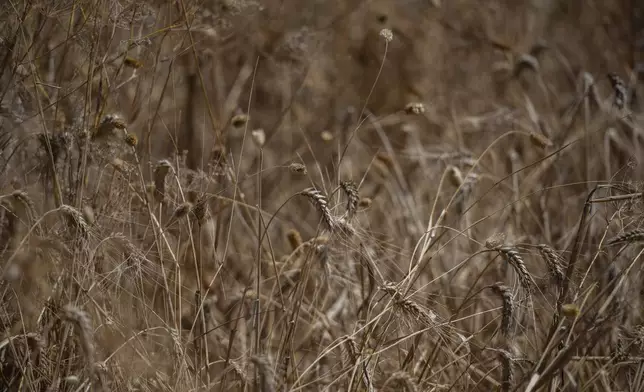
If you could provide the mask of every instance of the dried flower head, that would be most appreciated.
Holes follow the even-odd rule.
[[[530,139],[533,144],[538,147],[544,149],[552,146],[553,142],[545,136],[539,133],[535,132],[530,132]]]
[[[324,130],[320,135],[322,140],[326,142],[332,141],[334,138],[333,133],[327,130]]]
[[[95,217],[94,210],[89,206],[84,206],[82,210],[82,213],[85,220],[88,224],[92,225],[95,221]]]
[[[405,108],[405,112],[408,114],[418,115],[424,113],[425,111],[425,107],[423,103],[417,102],[411,102],[413,103],[408,103]]]
[[[240,128],[244,126],[248,121],[249,120],[249,116],[245,114],[238,114],[234,116],[233,116],[231,120],[231,125],[236,128]]]
[[[385,28],[381,30],[379,34],[382,38],[384,38],[387,43],[391,42],[393,39],[393,34],[391,30],[386,28]]]
[[[294,250],[300,247],[303,243],[302,238],[300,234],[297,230],[291,229],[286,234],[286,236],[290,246],[291,246],[292,250]]]
[[[505,240],[505,233],[500,232],[494,234],[486,239],[485,246],[488,249],[494,249],[501,246]]]
[[[251,132],[251,134],[253,141],[257,147],[262,148],[264,145],[266,141],[266,137],[265,132],[263,129],[256,129]]]
[[[358,205],[359,208],[369,208],[372,204],[373,200],[371,198],[367,197],[364,197],[360,199]]]
[[[130,57],[126,57],[124,61],[125,66],[137,69],[141,68],[144,65],[140,61],[134,58]]]
[[[575,304],[563,304],[561,307],[561,313],[566,317],[571,318],[575,318],[580,314],[580,310],[578,306]]]
[[[126,123],[119,115],[115,114],[107,114],[102,120],[93,136],[94,139],[108,139],[116,135],[115,131],[120,130],[125,131],[126,127]]]
[[[289,170],[293,173],[295,173],[305,175],[307,174],[307,170],[305,165],[298,163],[291,163],[289,166]]]
[[[132,147],[136,147],[138,143],[138,139],[135,134],[129,133],[125,136],[125,140],[124,138],[126,144]]]
[[[458,187],[459,187],[463,184],[464,180],[463,174],[459,168],[455,166],[450,166],[448,170],[449,170],[449,177],[448,177],[453,186]]]

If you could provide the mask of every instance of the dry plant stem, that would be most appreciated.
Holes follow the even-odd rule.
[[[565,364],[570,361],[575,351],[575,348],[585,342],[591,342],[598,338],[604,331],[597,326],[597,322],[593,320],[593,326],[596,331],[590,331],[582,334],[567,343],[565,349],[558,352],[556,356],[552,361],[543,371],[539,372],[541,365],[547,357],[551,350],[554,350],[554,345],[550,345],[554,340],[549,338],[549,346],[544,352],[533,373],[533,380],[536,375],[536,381],[531,381],[529,385],[531,388],[526,389],[526,392],[536,390],[548,381],[558,369],[562,369]],[[609,285],[599,292],[593,301],[583,308],[584,310],[577,316],[577,320],[585,319],[595,306],[599,304],[605,294],[610,291],[610,295],[605,299],[603,304],[592,319],[595,320],[601,320],[607,310],[610,306],[614,297],[619,290],[624,278],[634,266],[644,252],[642,249],[634,258],[626,269],[618,274],[614,279],[619,279],[618,283],[612,287]]]
[[[210,102],[209,97],[206,91],[205,84],[199,61],[195,42],[192,33],[192,28],[189,19],[189,15],[186,9],[184,0],[179,0],[178,2],[181,8],[187,31],[194,61],[195,61],[197,71],[202,89],[202,91],[206,106],[208,109],[208,114],[215,137],[215,141],[221,145],[224,145],[224,140],[221,131],[217,128],[215,119]]]
[[[385,47],[382,60],[377,74],[373,84],[360,112],[358,119],[359,123],[352,132],[347,141],[340,155],[338,162],[338,171],[341,164],[351,142],[356,135],[358,131],[363,124],[367,119],[362,119],[370,99],[375,89],[377,83],[384,67],[387,55],[389,44],[388,40],[385,40]]]
[[[263,166],[263,150],[260,146],[259,151],[259,173],[257,177],[257,192],[258,196],[257,207],[257,235],[258,241],[256,253],[256,261],[255,270],[256,277],[255,288],[256,292],[254,321],[255,323],[255,355],[261,354],[260,340],[261,338],[261,322],[260,318],[261,304],[260,300],[261,286],[261,280],[262,274],[261,267],[262,233],[261,203],[262,197],[262,176],[261,174]]]
[[[570,289],[570,285],[578,258],[581,251],[581,247],[584,239],[587,227],[587,222],[592,206],[590,202],[595,192],[599,188],[595,187],[588,195],[583,209],[573,246],[566,270],[565,278],[563,282],[560,294],[557,299],[557,306],[548,335],[547,341],[550,341],[554,337],[561,313],[561,307],[566,300]]]
[[[509,131],[498,137],[481,153],[479,157],[464,176],[464,178],[468,178],[480,163],[483,157],[498,143],[506,137],[516,134],[525,136],[531,138],[531,134],[521,131]],[[422,263],[418,262],[408,275],[407,280],[408,283],[405,291],[410,290],[413,285],[420,276],[423,267]],[[457,195],[464,185],[464,182],[456,190],[444,209],[444,210],[448,212]],[[476,202],[464,210],[463,214],[469,210]],[[503,178],[506,179],[517,173],[513,173]],[[428,250],[434,244],[427,244]],[[488,192],[493,188],[492,186]],[[527,165],[523,170],[528,167]],[[428,260],[431,260],[431,256]],[[497,183],[500,183],[502,180]],[[484,197],[485,193],[482,197]]]

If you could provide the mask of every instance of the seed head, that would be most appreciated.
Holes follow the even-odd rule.
[[[261,148],[264,146],[266,139],[265,131],[262,129],[256,129],[251,132],[252,138],[254,142],[257,147]]]
[[[231,122],[232,126],[236,128],[240,128],[244,126],[248,121],[249,120],[249,116],[245,114],[239,114],[234,116],[231,120]]]
[[[132,147],[136,147],[138,143],[138,139],[135,134],[129,133],[128,133],[125,138],[125,143],[130,146]]]
[[[413,103],[408,103],[405,108],[405,112],[408,114],[418,115],[424,113],[425,111],[425,107],[423,103],[417,102],[411,102]]]
[[[289,166],[289,170],[293,173],[295,173],[305,175],[307,174],[307,170],[305,165],[298,163],[291,163]]]
[[[393,39],[393,34],[391,30],[386,28],[385,28],[380,31],[380,36],[384,38],[387,43],[391,42]]]

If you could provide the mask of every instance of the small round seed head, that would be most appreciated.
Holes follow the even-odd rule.
[[[185,202],[178,206],[173,213],[173,218],[175,219],[179,219],[186,216],[192,209],[193,207],[192,203],[188,202]]]
[[[114,158],[111,162],[111,165],[117,170],[122,171],[124,167],[125,164],[124,161],[118,158]]]
[[[544,149],[552,146],[553,142],[545,136],[539,133],[535,132],[530,132],[530,139],[533,144],[539,148]]]
[[[129,133],[125,136],[125,143],[128,145],[132,147],[136,147],[138,143],[138,139],[135,134]]]
[[[263,129],[256,129],[251,132],[252,137],[253,141],[257,147],[262,148],[264,145],[266,141],[266,137],[265,132]]]
[[[561,308],[561,313],[566,317],[571,318],[575,318],[580,314],[580,310],[578,306],[575,304],[563,304]]]
[[[140,61],[134,58],[130,57],[126,57],[124,61],[125,66],[137,69],[141,68],[144,65]]]
[[[296,230],[292,229],[287,232],[286,236],[289,243],[293,251],[302,245],[302,239],[300,233]]]
[[[307,174],[307,170],[305,165],[298,163],[291,163],[289,166],[289,170],[293,173],[295,173],[305,175]]]
[[[485,245],[487,249],[495,249],[501,246],[503,243],[505,239],[505,234],[501,232],[502,233],[496,233],[491,236],[486,240]]]
[[[103,119],[101,123],[101,125],[106,124],[108,124],[115,128],[120,129],[126,129],[126,124],[122,117],[116,114],[107,114]]]
[[[391,30],[386,28],[384,28],[379,33],[382,38],[384,38],[387,43],[391,42],[393,39],[393,34]]]
[[[332,141],[334,138],[333,133],[327,130],[325,130],[320,135],[322,140],[326,142]]]
[[[82,210],[82,212],[83,216],[88,224],[92,225],[95,221],[95,217],[93,209],[89,206],[84,206]]]
[[[369,208],[373,202],[371,198],[367,197],[362,197],[364,198],[361,198],[358,204],[358,207],[361,208]]]
[[[126,124],[124,120],[117,114],[109,114],[104,117],[93,135],[94,139],[101,139],[105,140],[110,138],[116,135],[116,130],[126,131]]]
[[[425,112],[425,107],[423,103],[417,102],[411,102],[413,103],[408,103],[405,108],[405,113],[413,115],[417,115],[421,114]]]
[[[249,118],[249,116],[245,114],[237,114],[231,119],[231,123],[233,127],[237,128],[241,128],[242,127],[248,122]]]
[[[448,177],[453,186],[458,187],[459,187],[463,184],[464,180],[463,175],[460,169],[455,166],[451,166],[449,170],[450,172]]]

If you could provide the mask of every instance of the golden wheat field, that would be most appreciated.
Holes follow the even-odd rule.
[[[358,391],[644,391],[644,2],[635,0],[3,0],[0,15],[0,391],[246,391],[251,392]]]

